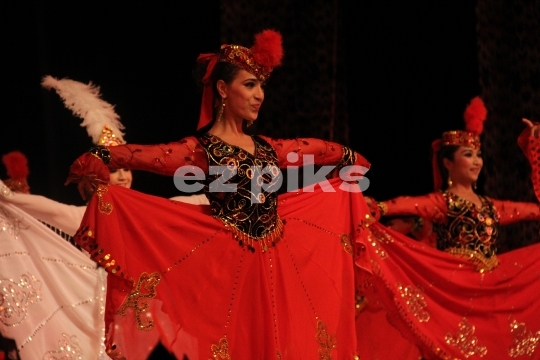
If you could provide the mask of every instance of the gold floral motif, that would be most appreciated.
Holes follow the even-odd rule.
[[[230,360],[231,358],[228,351],[228,342],[226,337],[222,337],[219,341],[217,345],[216,344],[212,344],[211,346],[212,356],[213,359],[225,359]]]
[[[450,332],[445,337],[446,343],[459,349],[465,358],[475,355],[482,357],[487,354],[487,348],[483,346],[478,343],[478,338],[474,335],[475,327],[468,322],[467,318],[463,318],[458,325],[459,329],[454,337]]]
[[[143,320],[141,315],[147,311],[149,307],[148,301],[140,301],[144,299],[154,298],[157,293],[156,288],[161,279],[160,275],[156,272],[149,275],[145,272],[141,274],[138,283],[134,285],[133,289],[118,312],[121,315],[126,316],[126,309],[130,307],[133,308],[134,313],[138,326],[139,330],[149,330],[153,328],[154,324],[152,319]]]
[[[0,231],[6,231],[16,239],[18,239],[19,234],[21,230],[25,230],[30,228],[30,225],[24,222],[23,217],[17,216],[10,211],[6,208],[0,205]]]
[[[0,279],[0,320],[4,325],[13,327],[21,324],[27,318],[29,305],[42,301],[41,290],[41,282],[29,273],[20,275],[20,280],[17,282],[11,279]]]
[[[106,215],[110,215],[112,213],[113,207],[111,203],[103,201],[103,196],[107,193],[108,189],[108,187],[104,185],[99,185],[97,189],[96,190],[96,194],[98,197],[98,208],[99,212]]]
[[[497,211],[490,199],[484,196],[479,196],[482,203],[480,207],[469,201],[447,191],[443,193],[448,209],[445,222],[433,222],[433,230],[437,237],[437,248],[471,260],[478,268],[481,272],[495,268],[498,264],[498,260],[496,259],[499,218]]]
[[[49,351],[41,358],[45,359],[49,359],[51,360],[56,359],[83,360],[82,348],[81,348],[75,335],[71,336],[62,332],[61,337],[58,341],[58,349]]]
[[[282,176],[279,170],[276,153],[272,147],[262,139],[254,136],[255,150],[254,155],[237,146],[229,145],[216,136],[209,134],[201,135],[199,139],[207,154],[210,167],[216,166],[217,172],[209,174],[205,186],[205,191],[210,202],[210,209],[213,216],[223,222],[226,228],[233,233],[234,238],[243,249],[253,252],[259,247],[264,252],[277,245],[283,234],[283,222],[279,217],[277,211],[277,192]],[[237,190],[233,191],[224,190],[234,185]]]
[[[319,360],[332,360],[332,350],[336,348],[337,344],[336,335],[331,335],[328,333],[326,325],[320,320],[318,320],[317,325],[316,341],[320,344],[319,353]]]
[[[420,322],[428,322],[430,318],[430,314],[424,309],[427,308],[427,304],[421,290],[412,286],[403,286],[399,283],[397,283],[397,287],[399,292],[406,303],[409,311]]]
[[[512,347],[509,348],[508,352],[511,357],[516,357],[524,355],[532,356],[534,353],[538,344],[540,343],[540,331],[536,331],[536,333],[533,333],[527,330],[525,323],[518,323],[517,320],[511,317],[510,330],[513,335],[513,340]]]
[[[343,246],[344,250],[346,253],[351,255],[353,254],[353,250],[352,245],[350,240],[350,236],[346,234],[342,234],[340,238],[342,246]]]

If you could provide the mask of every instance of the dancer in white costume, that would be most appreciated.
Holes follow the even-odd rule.
[[[89,259],[87,255],[64,240],[75,234],[87,207],[63,204],[42,196],[16,192],[0,181],[0,294],[0,332],[3,337],[15,340],[21,359],[108,359],[103,346],[104,327],[103,316],[106,292],[106,272]],[[83,123],[95,144],[124,144],[121,131],[123,127],[112,106],[99,98],[99,88],[67,79],[57,80],[51,77],[45,77],[43,86],[55,89],[74,113],[84,119]],[[113,169],[111,173],[110,184],[131,187],[132,175],[129,169]],[[149,338],[143,343],[133,344],[140,349],[141,358],[147,358],[159,340]],[[206,196],[179,196],[171,199],[196,204],[208,204]],[[57,232],[52,231],[40,221],[46,223]]]

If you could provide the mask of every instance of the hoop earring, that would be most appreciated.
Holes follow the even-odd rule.
[[[217,117],[216,122],[220,122],[222,120],[225,107],[226,106],[224,101],[226,100],[223,97],[221,100],[220,110],[219,108]]]
[[[449,175],[447,182],[448,183],[448,187],[451,187],[453,183]]]

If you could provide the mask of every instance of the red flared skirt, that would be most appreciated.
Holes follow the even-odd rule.
[[[360,315],[359,320],[379,318],[377,325],[371,328],[358,326],[358,335],[363,344],[374,344],[371,353],[377,353],[377,358],[384,359],[397,348],[409,349],[408,353],[414,354],[414,347],[418,348],[424,359],[510,359],[517,358],[540,359],[540,302],[538,294],[540,287],[540,244],[499,255],[500,266],[490,271],[480,272],[471,262],[412,240],[377,223],[370,227],[369,245],[366,251],[371,259],[372,275],[368,275],[363,283],[367,302],[366,313]],[[384,347],[385,334],[400,334],[392,339],[385,338],[392,346]],[[361,277],[369,273],[362,271]],[[386,333],[385,328],[391,329]]]
[[[264,253],[258,246],[253,253],[240,247],[223,223],[208,214],[208,207],[181,203],[113,186],[103,189],[91,200],[76,238],[79,244],[89,251],[94,259],[109,271],[106,310],[106,346],[112,358],[138,359],[134,344],[158,337],[179,358],[186,356],[191,359],[352,359],[358,354],[355,319],[357,299],[355,273],[370,270],[367,252],[356,249],[365,249],[367,207],[361,194],[339,190],[340,181],[332,181],[334,193],[321,191],[287,193],[278,197],[278,214],[285,224],[282,239]]]

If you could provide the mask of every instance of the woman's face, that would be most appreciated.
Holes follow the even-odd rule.
[[[110,184],[122,186],[127,188],[131,188],[132,180],[132,174],[131,170],[127,169],[110,169]]]
[[[230,84],[226,84],[222,81],[218,81],[218,89],[221,95],[224,100],[225,106],[223,114],[224,119],[243,120],[253,121],[257,119],[259,110],[264,99],[263,83],[250,73],[244,70],[240,70],[235,78]]]
[[[454,159],[452,160],[444,159],[444,164],[448,170],[450,177],[453,182],[464,183],[473,183],[478,179],[483,163],[482,154],[480,149],[475,149],[468,147],[460,146],[454,154]]]

